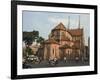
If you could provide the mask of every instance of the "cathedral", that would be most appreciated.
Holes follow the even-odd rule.
[[[64,24],[63,23],[59,23],[57,26],[52,29],[50,34],[49,35],[47,40],[46,40],[41,44],[39,49],[38,52],[43,60],[52,60],[56,58],[57,60],[61,60],[65,58],[68,60],[70,60],[81,59],[84,54],[84,45],[85,47],[84,42],[84,32],[83,34],[84,30],[83,32],[84,29],[79,27],[75,29],[72,29],[66,28]]]

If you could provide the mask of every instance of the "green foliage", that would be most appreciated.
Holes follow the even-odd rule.
[[[23,41],[24,41],[26,45],[30,46],[32,43],[32,42],[37,41],[35,42],[40,43],[44,41],[44,38],[43,38],[39,36],[39,32],[34,30],[35,31],[29,32],[23,32]]]
[[[29,47],[26,48],[26,53],[28,53],[28,55],[32,55],[33,53],[32,49]]]
[[[31,36],[32,35],[25,35],[23,39],[24,40],[26,45],[31,45],[33,40]]]
[[[28,44],[28,46],[32,44],[32,42],[36,40],[39,36],[39,32],[37,31],[33,31],[31,32],[23,32],[23,41],[24,41],[27,46]]]
[[[40,37],[38,37],[37,42],[38,43],[42,43],[44,40],[44,38]]]
[[[37,31],[36,31],[31,32],[33,33],[33,36],[36,40],[39,36],[39,32]]]

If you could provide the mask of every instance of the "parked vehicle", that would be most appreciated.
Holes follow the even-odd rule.
[[[58,61],[55,57],[54,59],[50,59],[49,62],[50,65],[53,66],[57,65],[58,63]]]
[[[30,55],[27,57],[27,61],[33,63],[39,63],[39,61],[40,61],[38,57],[34,55]]]

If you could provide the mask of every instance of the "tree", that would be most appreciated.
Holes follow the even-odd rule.
[[[27,46],[30,46],[32,43],[33,42],[39,37],[39,32],[37,31],[34,31],[30,32],[23,32],[23,40]]]
[[[29,47],[26,48],[26,53],[28,53],[28,55],[32,55],[33,53],[32,49]]]
[[[28,54],[29,55],[33,54],[33,52],[31,48],[29,47],[32,43],[36,41],[38,43],[40,43],[44,41],[44,38],[43,38],[39,36],[39,32],[34,30],[35,31],[27,32],[23,32],[23,41],[24,41],[26,46],[26,50],[24,54]]]
[[[33,33],[33,36],[35,39],[39,37],[39,32],[34,30],[32,33]]]
[[[37,38],[37,43],[42,43],[44,40],[44,38],[40,37]]]

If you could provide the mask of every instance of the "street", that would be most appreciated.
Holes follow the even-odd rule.
[[[41,68],[54,67],[67,67],[71,66],[69,67],[76,66],[84,66],[89,65],[89,61],[83,61],[85,62],[79,61],[73,61],[69,62],[59,61],[56,65],[52,65],[50,64],[46,61],[42,61],[42,62],[35,64],[31,63],[23,64],[23,68],[25,69],[26,68]]]

